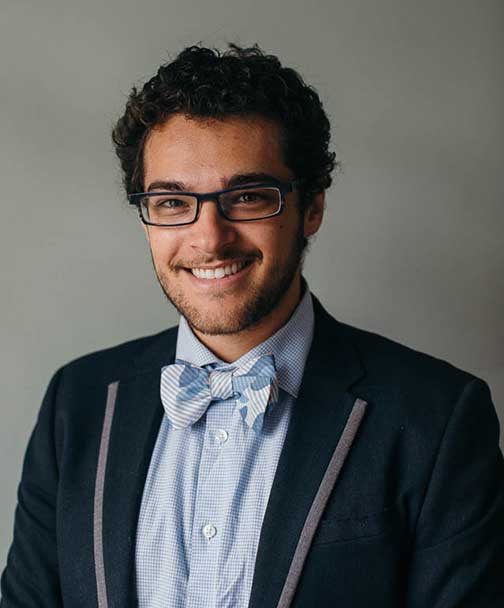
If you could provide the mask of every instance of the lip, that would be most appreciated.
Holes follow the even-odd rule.
[[[242,280],[252,267],[254,262],[250,260],[240,271],[234,274],[225,276],[221,278],[209,279],[201,279],[197,277],[187,268],[186,271],[193,283],[200,288],[209,290],[216,289],[223,289],[229,286],[233,286],[237,283]],[[223,266],[208,267],[202,266],[198,268],[218,268]]]

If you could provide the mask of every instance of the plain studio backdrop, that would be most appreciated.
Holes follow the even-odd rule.
[[[450,362],[488,380],[500,418],[504,422],[504,182],[504,3],[500,0],[247,0],[231,3],[226,0],[86,0],[3,0],[0,6],[0,157],[2,212],[0,226],[1,301],[0,518],[0,570],[11,541],[16,492],[24,451],[51,373],[74,357],[171,326],[179,319],[157,285],[145,239],[135,211],[126,204],[110,137],[111,127],[123,109],[128,91],[186,46],[199,42],[223,49],[229,40],[246,46],[256,42],[299,71],[320,93],[333,125],[333,143],[344,168],[328,193],[325,222],[309,253],[304,270],[312,290],[338,319],[385,335]]]

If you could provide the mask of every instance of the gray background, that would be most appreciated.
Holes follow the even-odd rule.
[[[504,249],[503,245],[504,87],[504,3],[498,0],[244,0],[235,4],[223,1],[125,0],[3,0],[0,6],[0,158],[2,209],[0,228],[1,299],[0,570],[11,539],[15,496],[24,450],[48,381],[55,369],[75,356],[167,327],[178,320],[157,286],[143,233],[133,212],[124,202],[109,133],[132,84],[141,82],[172,54],[197,41],[221,47],[229,40],[244,44],[257,42],[297,69],[320,91],[333,123],[333,140],[345,170],[328,194],[327,217],[305,265],[311,288],[339,319],[382,333],[480,375],[489,382],[499,414],[504,421]]]

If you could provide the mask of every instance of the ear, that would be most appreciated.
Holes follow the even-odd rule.
[[[304,217],[304,233],[305,237],[309,237],[317,232],[322,222],[325,204],[325,191],[322,191],[314,196],[312,201],[305,210]]]

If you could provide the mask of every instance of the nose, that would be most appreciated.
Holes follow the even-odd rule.
[[[205,253],[215,254],[232,244],[236,241],[237,236],[235,224],[222,216],[219,211],[216,200],[212,199],[201,200],[201,204],[198,218],[192,226],[192,246]]]

